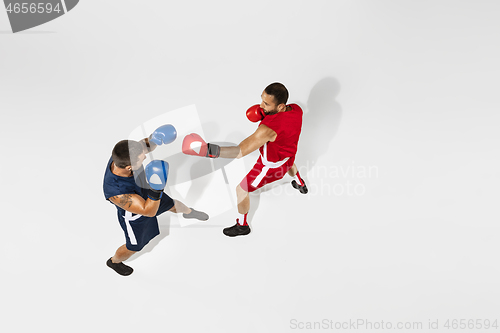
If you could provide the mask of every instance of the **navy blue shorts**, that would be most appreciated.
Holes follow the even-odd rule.
[[[171,209],[174,205],[174,201],[165,193],[163,193],[158,211],[154,217],[149,217],[131,213],[120,209],[118,211],[118,218],[121,226],[125,234],[126,242],[126,248],[131,251],[140,251],[148,242],[159,234],[159,229],[157,216]]]

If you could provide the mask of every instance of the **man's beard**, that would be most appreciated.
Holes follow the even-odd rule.
[[[264,110],[264,113],[267,115],[273,115],[278,113],[278,110],[268,111]]]

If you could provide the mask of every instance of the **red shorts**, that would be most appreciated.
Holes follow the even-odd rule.
[[[241,182],[240,185],[245,192],[252,192],[265,185],[281,179],[284,177],[288,170],[292,167],[294,162],[294,158],[290,158],[282,165],[276,168],[267,167],[263,164],[261,155],[256,163],[251,170],[245,177]]]

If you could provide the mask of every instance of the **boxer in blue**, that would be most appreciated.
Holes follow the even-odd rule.
[[[135,253],[141,250],[148,242],[159,234],[157,216],[167,211],[175,213],[182,213],[184,218],[193,218],[204,221],[209,219],[207,214],[188,207],[181,202],[170,198],[163,190],[166,185],[168,174],[168,163],[160,160],[153,160],[143,169],[142,162],[146,159],[145,155],[155,149],[157,145],[167,144],[175,140],[177,134],[173,125],[164,125],[155,130],[149,137],[140,141],[124,140],[117,143],[112,152],[112,156],[108,162],[104,177],[103,187],[105,198],[117,207],[118,220],[125,234],[126,243],[117,249],[115,255],[107,261],[107,265],[121,275],[127,276],[132,273],[133,269],[123,263]]]

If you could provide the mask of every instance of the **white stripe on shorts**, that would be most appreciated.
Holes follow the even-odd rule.
[[[266,166],[264,166],[261,171],[261,172],[254,180],[251,184],[251,186],[255,187],[259,187],[258,186],[262,180],[266,175],[268,171],[270,168]]]
[[[130,221],[133,221],[141,217],[142,215],[137,214],[139,215],[132,216],[132,213],[127,211],[125,211],[125,216],[123,216],[124,218],[127,230],[127,233],[129,237],[130,241],[132,245],[137,245],[137,241],[134,233],[132,228],[130,224]]]
[[[262,180],[267,174],[267,173],[271,168],[273,169],[281,167],[284,164],[288,161],[289,157],[277,162],[271,162],[267,160],[267,143],[265,143],[263,149],[264,154],[262,156],[261,154],[261,159],[264,166],[261,172],[254,180],[251,184],[251,186],[255,187],[259,187],[258,186]]]

